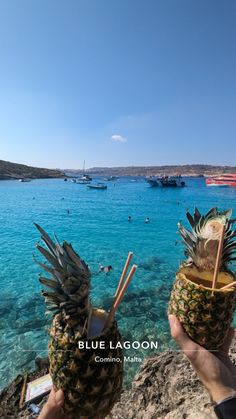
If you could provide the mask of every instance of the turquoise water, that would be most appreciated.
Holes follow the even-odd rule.
[[[182,189],[172,189],[150,188],[144,180],[140,179],[136,182],[132,182],[127,178],[121,178],[114,184],[108,182],[108,189],[104,191],[89,190],[84,186],[58,180],[36,180],[29,183],[22,183],[15,181],[0,181],[0,229],[1,233],[0,276],[1,293],[0,308],[0,364],[1,376],[0,387],[4,386],[22,370],[34,367],[35,356],[46,356],[48,337],[47,332],[49,320],[44,314],[44,302],[40,295],[41,286],[38,281],[39,268],[33,263],[32,254],[37,253],[35,245],[40,237],[33,224],[34,220],[51,234],[55,232],[60,239],[70,241],[75,249],[88,263],[92,272],[92,298],[95,305],[109,309],[128,251],[134,251],[133,262],[138,265],[138,269],[120,307],[116,316],[124,340],[141,341],[151,340],[158,341],[160,350],[164,350],[171,344],[166,317],[167,302],[174,275],[183,256],[183,250],[177,233],[177,222],[185,219],[185,209],[192,210],[195,205],[202,211],[206,211],[214,205],[223,208],[233,208],[236,215],[236,188],[206,188],[203,179],[187,180],[187,187]],[[140,363],[125,363],[126,381],[128,384]],[[97,274],[99,262],[105,265],[111,264],[114,269],[109,275]],[[128,350],[129,355],[143,358],[149,355],[150,350]],[[150,224],[143,223],[146,217],[150,218]],[[133,222],[128,223],[127,219],[130,214]]]

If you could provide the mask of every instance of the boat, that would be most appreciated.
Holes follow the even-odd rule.
[[[161,177],[153,176],[146,179],[146,180],[152,188],[153,187],[183,187],[185,186],[185,182],[183,181],[181,176],[163,176]]]
[[[87,185],[88,188],[93,189],[98,189],[103,190],[107,189],[107,185],[106,185],[103,183],[98,183],[96,184],[91,184]]]
[[[153,177],[150,177],[146,178],[146,180],[149,184],[152,187],[156,187],[161,186],[160,179],[160,178],[152,176]]]
[[[218,175],[206,178],[205,180],[206,184],[206,186],[225,187],[227,187],[231,186],[232,187],[236,187],[236,174],[228,174],[228,173],[226,174]]]
[[[91,180],[87,180],[82,178],[79,178],[76,183],[78,184],[82,184],[86,185],[90,184]]]
[[[103,180],[110,181],[114,181],[118,180],[118,176],[110,176],[106,178]]]
[[[185,182],[182,180],[181,176],[176,177],[172,177],[166,176],[160,179],[161,186],[164,187],[183,187],[185,186]]]
[[[83,174],[79,179],[83,181],[92,181],[92,178],[87,174]]]
[[[84,184],[88,183],[93,180],[92,179],[89,175],[85,173],[85,161],[84,159],[83,170],[83,175],[78,179],[77,183]]]
[[[23,178],[19,179],[19,182],[31,182],[31,179],[27,178]]]

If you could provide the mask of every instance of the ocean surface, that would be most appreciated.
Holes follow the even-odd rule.
[[[155,341],[160,346],[158,350],[131,349],[126,351],[126,355],[143,359],[152,353],[164,350],[173,344],[170,338],[166,315],[167,305],[170,289],[180,262],[183,258],[183,248],[177,233],[177,222],[180,220],[186,224],[185,219],[186,208],[192,211],[195,205],[203,212],[216,205],[221,209],[232,208],[236,217],[236,188],[207,188],[203,179],[186,179],[187,188],[171,189],[152,188],[142,179],[121,178],[114,183],[108,182],[108,190],[89,190],[86,186],[60,180],[35,180],[29,183],[21,183],[17,181],[0,181],[0,229],[1,233],[0,274],[1,297],[0,302],[0,388],[4,387],[20,372],[34,368],[34,360],[36,356],[46,356],[47,352],[49,318],[45,316],[45,304],[40,294],[41,288],[38,279],[40,268],[33,262],[33,254],[38,255],[35,245],[39,240],[39,234],[32,222],[37,222],[51,235],[55,232],[59,239],[69,241],[80,255],[88,264],[92,272],[92,300],[95,305],[109,310],[122,269],[129,251],[134,252],[133,263],[137,264],[138,268],[135,274],[116,315],[120,330],[124,340],[133,341]],[[128,386],[140,365],[138,362],[125,362],[125,382]],[[98,274],[99,263],[113,266],[113,271],[107,275],[103,273]],[[150,218],[150,224],[143,223],[146,217]],[[128,216],[132,216],[132,222],[127,222]]]

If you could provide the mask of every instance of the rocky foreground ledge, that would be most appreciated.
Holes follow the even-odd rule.
[[[169,351],[145,360],[138,374],[134,379],[131,390],[123,392],[121,399],[114,407],[107,419],[212,419],[216,418],[207,392],[198,379],[190,364],[181,352],[170,350]],[[31,419],[36,418],[25,409],[19,410],[19,404],[20,394],[23,383],[23,376],[19,375],[11,384],[0,393],[0,419],[10,419],[23,418]],[[32,380],[41,375],[47,373],[48,365],[37,361],[37,371],[30,374],[29,379]],[[231,349],[231,358],[236,364],[236,340],[234,340]],[[42,406],[46,400],[44,397],[38,405]]]

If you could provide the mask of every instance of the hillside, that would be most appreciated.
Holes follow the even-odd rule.
[[[20,164],[13,163],[6,161],[0,160],[0,180],[5,180],[25,178],[35,179],[38,178],[60,178],[64,176],[64,175],[63,171],[42,168],[38,168]]]
[[[219,166],[209,165],[197,164],[195,165],[178,165],[148,166],[144,166],[116,167],[97,167],[91,168],[86,171],[88,173],[102,175],[129,176],[140,176],[163,175],[175,175],[180,174],[184,176],[198,176],[211,175],[225,173],[236,173],[236,166]],[[70,172],[75,173],[81,173],[81,170],[70,170]]]

